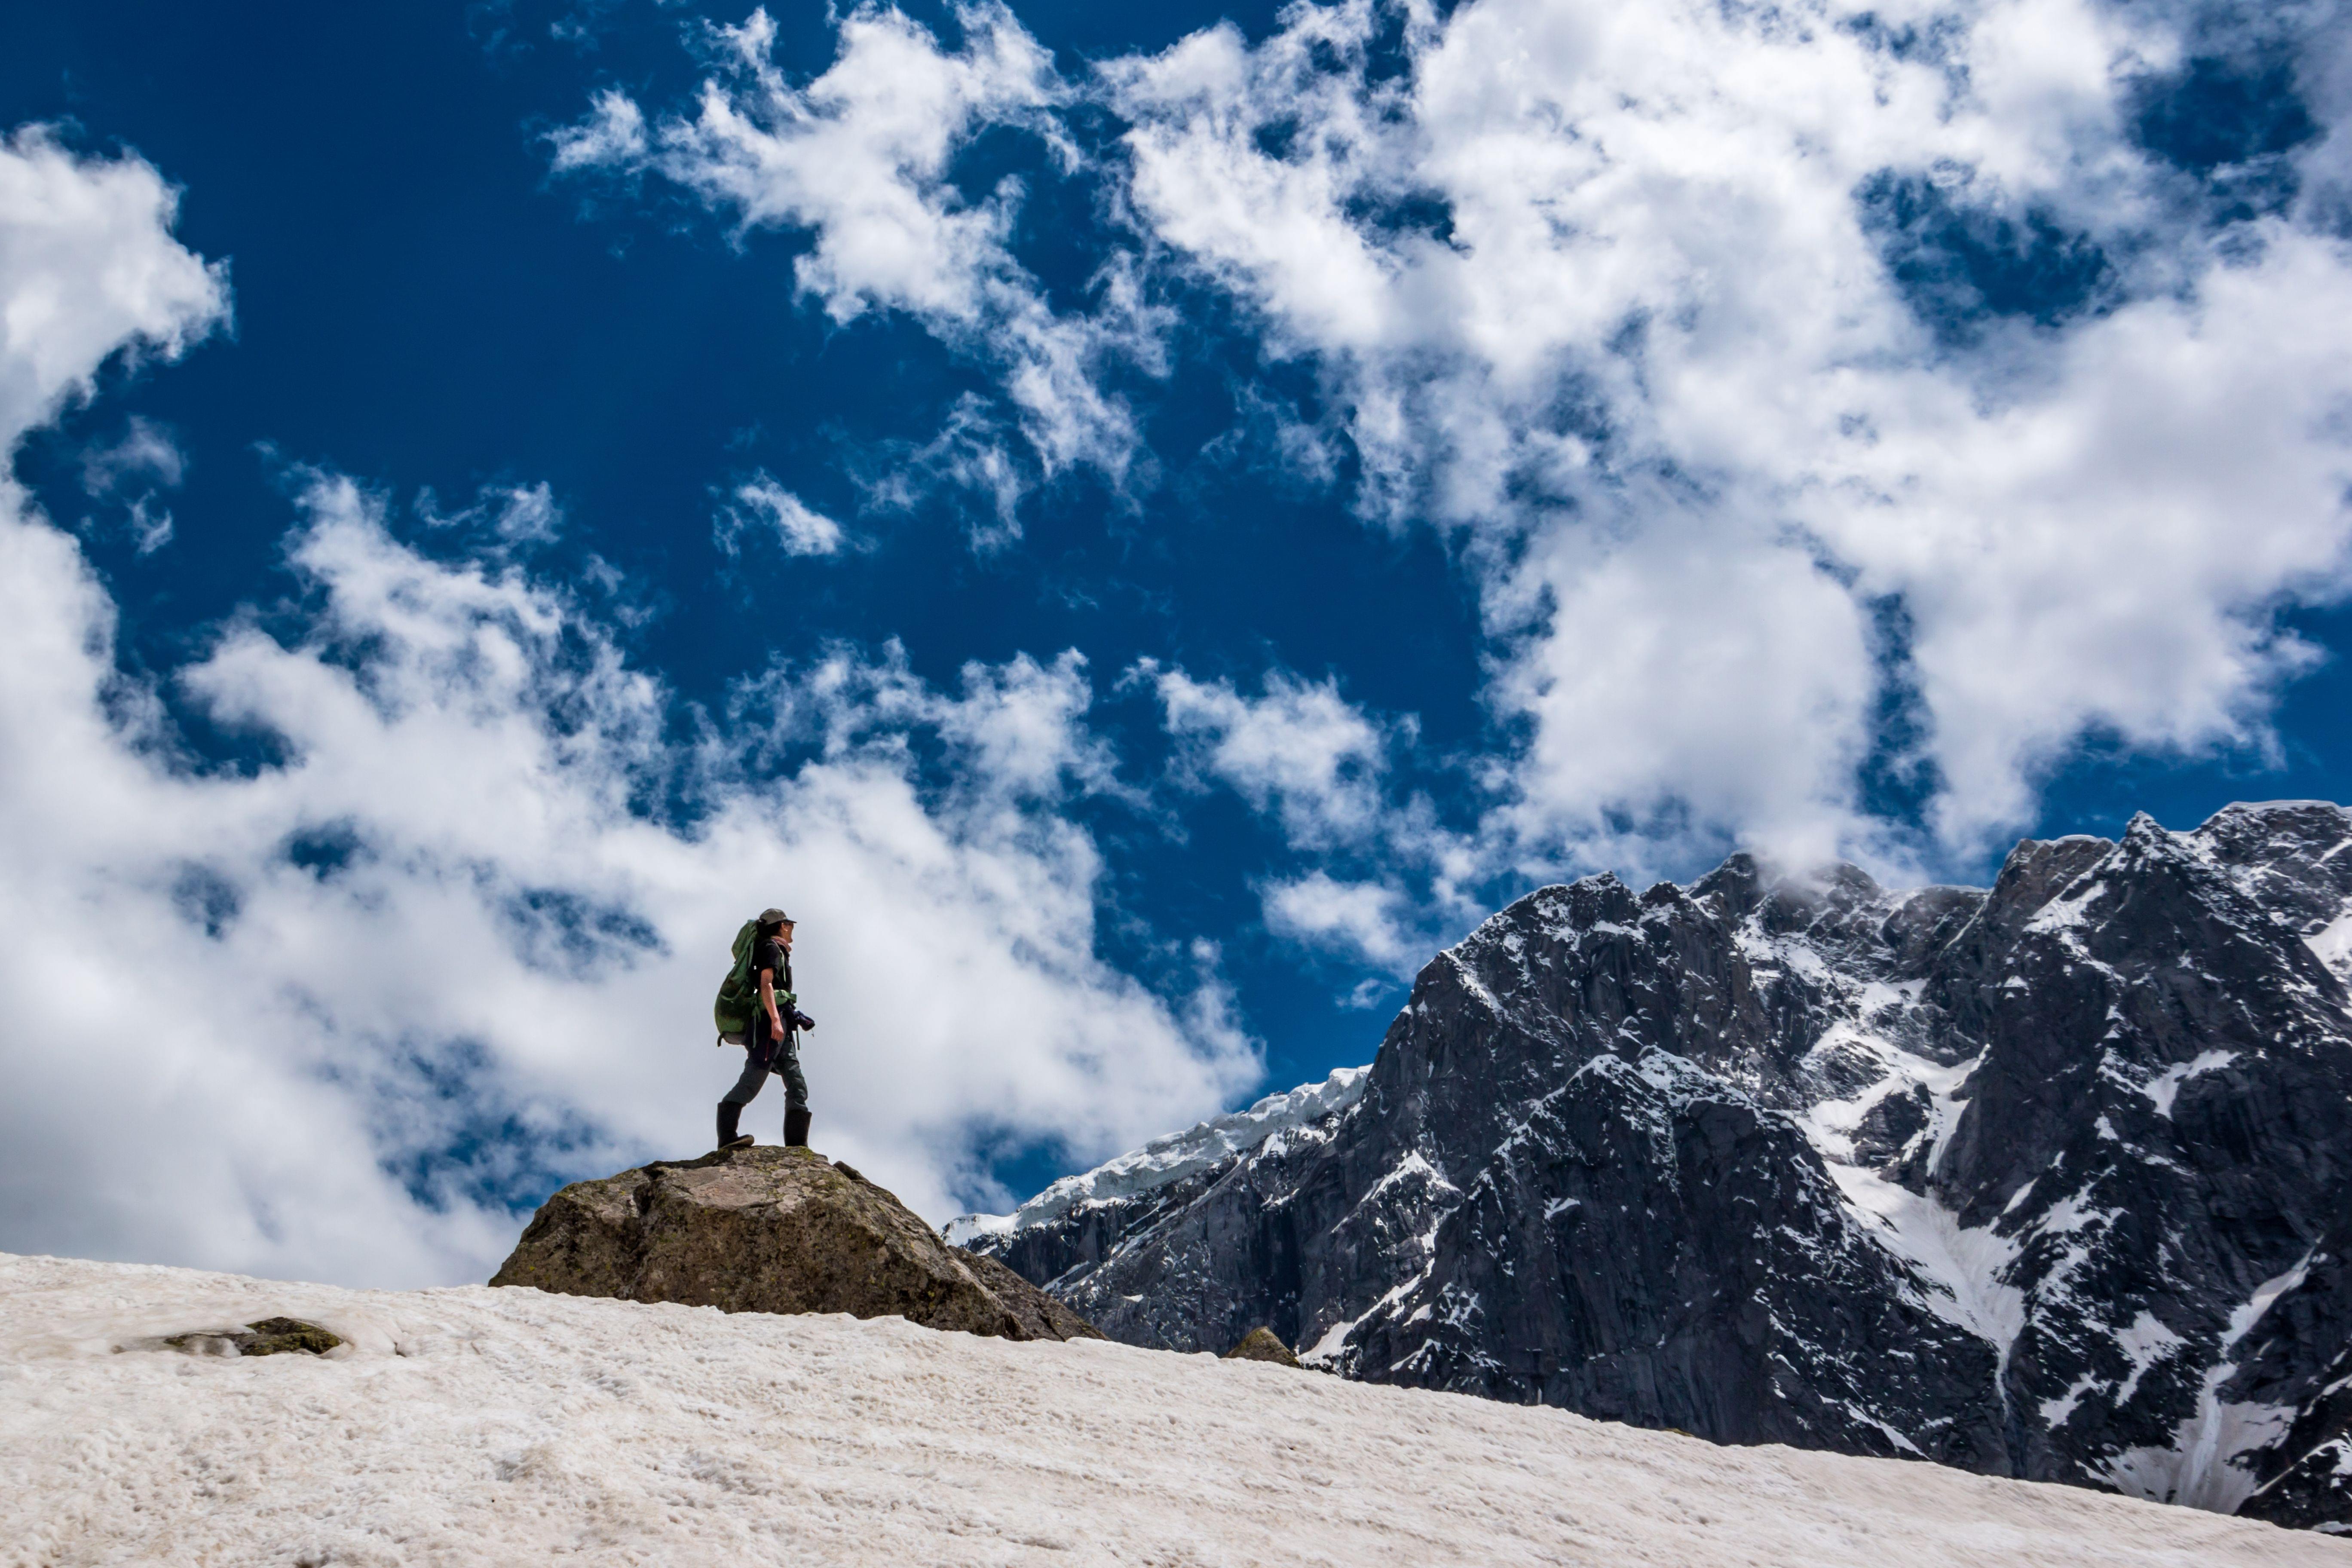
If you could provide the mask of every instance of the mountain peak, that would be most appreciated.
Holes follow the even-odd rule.
[[[1605,874],[1528,894],[1428,964],[1349,1102],[1128,1196],[1097,1183],[1088,1204],[977,1240],[1131,1343],[1219,1351],[1258,1324],[1350,1377],[1482,1394],[1719,1438],[1916,1458],[2305,1523],[2352,1526],[2352,1493],[2331,1468],[2352,1445],[2352,1281],[2341,1215],[2352,1209],[2352,815],[2324,802],[2233,806],[2189,834],[2137,816],[2118,842],[2084,835],[2019,842],[1989,889],[1886,889],[1852,866],[1790,873],[1741,853],[1689,886],[1632,890]]]

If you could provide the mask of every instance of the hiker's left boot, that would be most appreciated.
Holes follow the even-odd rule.
[[[717,1109],[717,1149],[722,1152],[752,1145],[756,1141],[750,1134],[739,1134],[738,1128],[741,1106],[734,1102],[721,1101]]]
[[[807,1108],[789,1108],[785,1119],[785,1146],[790,1147],[806,1147],[812,1114]]]

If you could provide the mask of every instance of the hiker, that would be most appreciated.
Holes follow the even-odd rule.
[[[769,908],[752,923],[748,977],[756,985],[756,995],[748,997],[750,1017],[743,1039],[749,1058],[741,1076],[717,1106],[718,1148],[724,1150],[752,1145],[755,1138],[737,1131],[740,1110],[759,1094],[771,1072],[784,1078],[787,1098],[783,1140],[787,1147],[805,1147],[811,1121],[806,1080],[798,1058],[798,1030],[814,1028],[814,1020],[798,1010],[789,962],[794,922],[780,909]]]

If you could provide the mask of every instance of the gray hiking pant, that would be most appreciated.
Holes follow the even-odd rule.
[[[763,1017],[758,1021],[754,1037],[747,1049],[747,1065],[736,1084],[722,1098],[723,1104],[747,1105],[758,1096],[771,1072],[784,1079],[788,1110],[805,1110],[808,1105],[808,1085],[798,1058],[796,1033],[788,1032],[781,1042],[768,1033]]]

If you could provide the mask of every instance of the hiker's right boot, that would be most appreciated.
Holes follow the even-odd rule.
[[[813,1113],[806,1108],[788,1108],[785,1121],[785,1146],[790,1147],[805,1147]]]
[[[722,1151],[751,1146],[756,1142],[753,1137],[737,1131],[741,1108],[740,1104],[721,1100],[717,1110],[717,1149]]]

